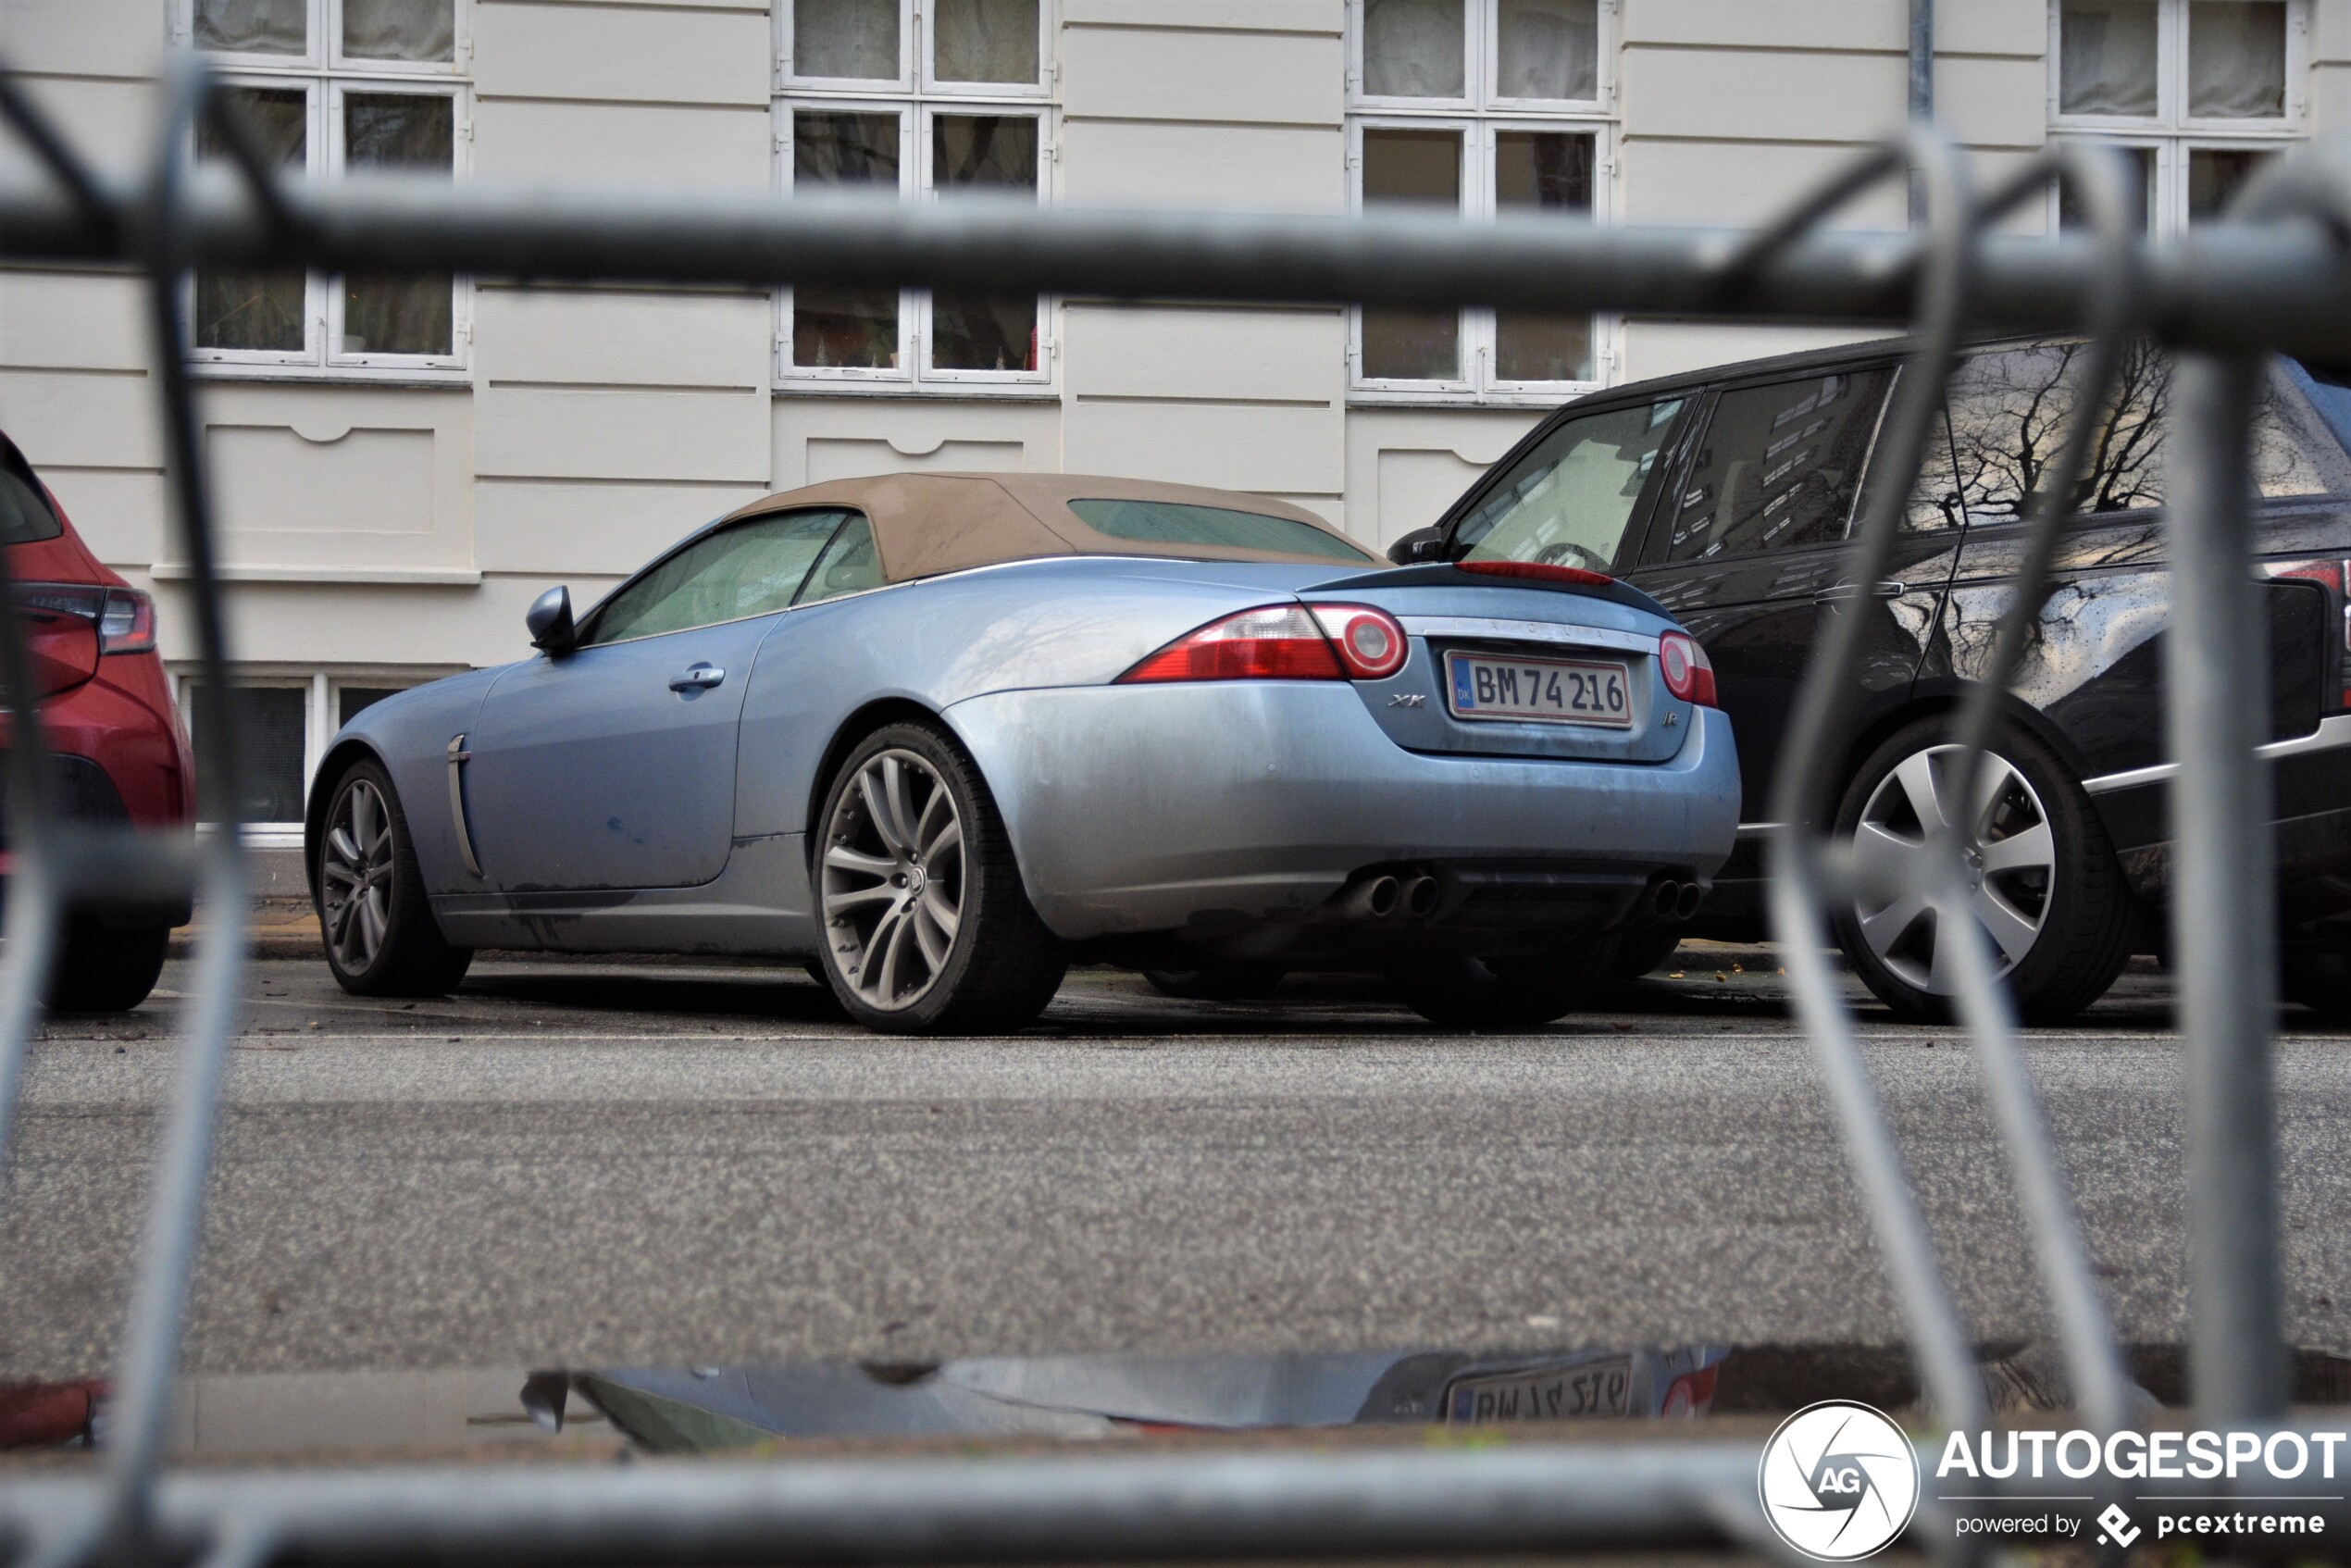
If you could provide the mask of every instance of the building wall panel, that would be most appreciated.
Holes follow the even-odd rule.
[[[485,574],[542,575],[551,583],[577,575],[605,577],[631,574],[678,539],[766,493],[765,482],[735,485],[593,482],[583,480],[492,480],[478,482],[475,493],[479,566]]]
[[[1072,118],[1335,125],[1345,112],[1342,56],[1337,35],[1196,31],[1179,28],[1095,28],[1070,26],[1064,31],[1064,105]]]
[[[1854,54],[1786,50],[1635,47],[1623,51],[1625,114],[1634,134],[1715,140],[1848,143],[1872,140],[1901,123],[1907,109],[1907,57],[1900,52]]]
[[[1076,399],[1124,397],[1332,405],[1346,396],[1346,317],[1336,308],[1298,309],[1157,307],[1073,302],[1064,308],[1065,381]]]
[[[482,289],[476,295],[476,378],[482,382],[626,384],[763,390],[768,380],[773,308],[768,296],[647,290],[536,290],[499,287]]]
[[[1250,207],[1311,211],[1342,211],[1348,201],[1345,142],[1341,127],[1196,125],[1070,118],[1063,121],[1062,193],[1072,202]]]
[[[33,73],[127,78],[151,75],[161,56],[168,29],[163,0],[0,0],[0,37],[6,40],[8,56],[14,68]]]
[[[485,388],[479,394],[477,467],[479,473],[538,479],[561,478],[754,483],[768,471],[766,397],[763,392],[534,386]]]
[[[1063,408],[1057,400],[1005,399],[952,403],[925,399],[778,397],[774,401],[772,417],[773,489],[782,492],[823,479],[923,468],[975,467],[993,471],[1055,471],[1070,466],[1062,461]]]
[[[483,178],[616,186],[772,188],[770,120],[766,107],[610,105],[484,99],[476,106],[475,168]]]
[[[481,0],[475,9],[476,83],[483,98],[531,98],[765,106],[772,74],[767,59],[772,35],[768,16],[758,10],[652,8],[588,3],[516,4]]]
[[[1064,467],[1071,471],[1197,483],[1268,493],[1341,494],[1345,488],[1342,456],[1345,416],[1341,408],[1133,401],[1091,401],[1080,398],[1070,405],[1065,416]]]
[[[18,369],[50,367],[82,370],[147,370],[150,353],[146,291],[137,280],[98,273],[44,273],[0,271],[0,367]]]

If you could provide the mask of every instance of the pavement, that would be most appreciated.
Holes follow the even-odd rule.
[[[1265,1005],[1176,1002],[1113,971],[1077,972],[1037,1027],[1011,1039],[911,1041],[861,1034],[796,969],[494,958],[452,999],[398,1003],[345,997],[312,955],[251,965],[188,1344],[195,1371],[227,1373],[1080,1351],[1610,1344],[1888,1345],[1900,1337],[1860,1204],[1770,950],[1688,946],[1671,973],[1540,1034],[1465,1038],[1437,1033],[1359,979],[1303,977]],[[175,961],[148,1006],[126,1017],[52,1019],[32,1052],[0,1231],[0,1377],[90,1375],[108,1363],[188,966]],[[2184,1328],[2179,1064],[2166,978],[2142,964],[2074,1028],[2034,1031],[2027,1044],[2123,1336],[2176,1344]],[[2005,1174],[1961,1038],[1866,1011],[1867,1052],[1972,1330],[1987,1341],[2046,1333]],[[2290,1333],[2302,1345],[2351,1347],[2351,1039],[2291,1012],[2278,1062]]]

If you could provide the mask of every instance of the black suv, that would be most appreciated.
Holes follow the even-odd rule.
[[[1873,854],[1920,853],[1926,822],[1944,810],[1949,716],[1968,681],[1984,667],[2021,544],[2021,512],[2082,410],[2072,390],[2084,343],[2055,339],[1978,344],[1962,354],[1885,579],[1860,584],[1845,577],[1845,539],[1870,486],[1907,479],[1872,473],[1872,449],[1906,345],[1893,341],[1777,358],[1619,388],[1577,401],[1548,418],[1431,528],[1404,537],[1390,553],[1399,562],[1474,558],[1489,535],[1512,556],[1604,571],[1648,591],[1707,647],[1739,745],[1748,822],[1693,932],[1743,941],[1765,937],[1760,833],[1791,705],[1823,616],[1860,613],[1870,621],[1862,719],[1826,809]],[[2160,672],[2170,593],[2161,520],[2170,361],[2151,345],[2126,354],[2118,412],[2101,431],[2056,560],[2055,586],[2018,676],[1991,774],[1973,912],[1992,939],[2025,1016],[2062,1018],[2096,1000],[2134,951],[2159,951],[2170,865]],[[2351,701],[2345,576],[2351,552],[2351,382],[2283,359],[2271,366],[2253,431],[2258,540],[2270,649],[2270,731],[2286,995],[2334,1013],[2351,1005]],[[1937,962],[1934,911],[1908,900],[1840,911],[1838,936],[1860,974],[1896,1010],[1937,1016],[1951,986]],[[1622,964],[1636,974],[1672,951],[1666,931]]]

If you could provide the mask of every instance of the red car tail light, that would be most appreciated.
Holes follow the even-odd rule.
[[[30,609],[71,616],[95,624],[101,654],[152,652],[155,648],[154,603],[146,594],[129,589],[74,583],[28,583],[18,586],[19,602]]]
[[[1300,604],[1260,607],[1230,616],[1198,628],[1145,658],[1120,677],[1117,683],[1140,683],[1263,679],[1346,679],[1339,657],[1312,615]]]
[[[1410,648],[1401,626],[1385,612],[1370,606],[1356,604],[1317,604],[1311,606],[1312,616],[1331,641],[1349,675],[1355,679],[1382,679],[1395,674],[1405,663]]]
[[[1462,570],[1483,575],[1591,586],[1608,585],[1615,579],[1608,575],[1563,565],[1500,560],[1463,560],[1454,564]]]
[[[1714,670],[1701,645],[1683,632],[1670,631],[1661,634],[1659,650],[1660,668],[1670,692],[1677,699],[1710,707],[1719,707]]]

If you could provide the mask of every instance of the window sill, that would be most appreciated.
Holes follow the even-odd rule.
[[[192,379],[203,382],[289,384],[309,387],[328,386],[442,391],[472,390],[472,372],[466,368],[426,368],[393,370],[245,365],[194,360],[190,367]]]
[[[833,397],[911,402],[969,401],[1059,405],[1064,401],[1059,389],[1039,381],[1010,384],[976,382],[881,383],[867,381],[818,381],[796,379],[778,382],[772,388],[774,397],[801,399]]]
[[[1350,392],[1346,404],[1349,409],[1525,412],[1546,413],[1602,390],[1598,384],[1542,393],[1478,394],[1453,392],[1424,393],[1358,389]]]
[[[477,586],[482,579],[479,570],[460,568],[386,568],[313,566],[230,566],[218,568],[218,577],[224,582],[398,585]],[[193,574],[188,565],[166,561],[150,566],[148,576],[157,581],[189,580]]]

